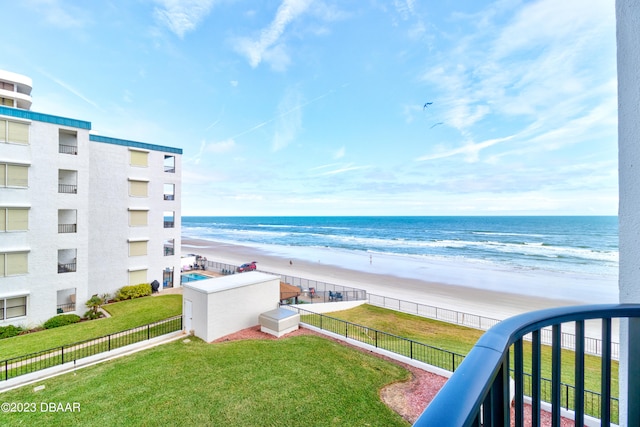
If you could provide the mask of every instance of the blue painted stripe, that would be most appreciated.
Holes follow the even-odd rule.
[[[4,106],[0,106],[0,115],[8,116],[42,122],[89,130],[91,129],[91,122],[57,116],[41,113],[34,112],[29,110],[18,109]]]
[[[179,154],[181,155],[183,150],[179,148],[170,147],[133,141],[90,134],[89,136],[91,141],[131,147],[171,153]]]

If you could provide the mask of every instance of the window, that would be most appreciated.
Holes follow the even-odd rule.
[[[172,256],[174,255],[174,251],[175,239],[166,239],[168,240],[164,240],[163,244],[164,248],[164,256]]]
[[[59,129],[59,153],[73,155],[77,155],[78,151],[78,147],[77,132],[64,129]]]
[[[175,200],[175,184],[164,183],[164,200],[171,200],[169,201]]]
[[[145,151],[131,150],[130,151],[130,166],[147,167],[148,165],[148,155],[149,153]]]
[[[148,241],[144,240],[146,241],[129,241],[129,256],[142,256],[147,255],[147,249]]]
[[[8,98],[0,97],[0,105],[12,107],[14,107],[14,100],[10,98]]]
[[[129,180],[129,195],[135,197],[148,197],[148,182],[144,181]]]
[[[175,212],[171,211],[165,211],[163,215],[164,219],[164,228],[174,228],[175,226]]]
[[[0,208],[0,231],[28,231],[28,214],[29,210],[26,208]]]
[[[77,249],[58,249],[58,273],[77,272]]]
[[[67,170],[59,169],[58,174],[58,192],[61,193],[77,194],[77,178],[78,172],[75,170]]]
[[[21,144],[29,144],[29,124],[20,122],[9,121],[5,120],[0,120],[0,141]],[[7,105],[3,100],[2,105]],[[13,106],[12,103],[8,105]]]
[[[28,185],[28,166],[24,165],[4,164],[0,164],[0,186],[9,187],[19,187],[26,188]]]
[[[77,210],[71,209],[58,209],[58,233],[77,233]]]
[[[137,270],[129,271],[129,285],[135,285],[143,283],[147,283],[147,269],[140,269],[142,270]]]
[[[144,210],[130,210],[129,213],[130,218],[129,219],[129,226],[148,226],[148,211]]]
[[[168,155],[164,155],[164,171],[168,173],[175,173],[175,156]]]
[[[5,276],[19,275],[28,273],[28,252],[10,252],[8,253],[0,253],[0,277]]]
[[[21,296],[19,297],[14,297],[0,298],[0,320],[4,320],[19,317],[26,316],[27,296]]]

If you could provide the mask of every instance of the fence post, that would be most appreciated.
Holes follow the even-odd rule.
[[[61,364],[64,364],[64,346],[62,346],[61,349],[62,360]]]
[[[8,379],[8,360],[9,359],[5,360],[5,381],[9,380]]]
[[[109,334],[108,337],[108,351],[112,350],[111,349],[111,334]]]
[[[147,325],[147,340],[151,339],[150,338],[150,325]]]
[[[413,361],[413,340],[411,340],[410,343],[410,357]]]
[[[376,328],[375,333],[375,347],[378,348],[378,331]]]

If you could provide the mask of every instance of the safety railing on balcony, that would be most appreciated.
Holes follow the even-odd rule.
[[[164,228],[174,228],[174,221],[164,221]]]
[[[59,184],[59,187],[58,192],[61,193],[77,194],[77,185],[75,184]]]
[[[76,261],[69,263],[58,263],[58,273],[76,272]]]
[[[59,153],[66,154],[77,155],[77,153],[78,147],[76,146],[67,145],[63,144],[59,144]]]
[[[541,386],[541,330],[546,327],[552,327],[551,366],[551,426],[560,426],[562,403],[561,324],[575,322],[576,341],[573,373],[575,382],[571,396],[575,425],[584,425],[585,411],[585,320],[600,319],[602,324],[602,350],[600,375],[601,393],[600,414],[593,414],[601,420],[601,426],[611,425],[613,407],[611,396],[612,389],[611,360],[611,328],[612,318],[631,318],[637,330],[640,316],[640,304],[615,304],[562,307],[527,313],[502,321],[484,334],[414,425],[419,426],[513,426],[520,427],[526,425],[524,403],[529,387],[531,399],[531,425],[539,426],[542,397]],[[627,425],[640,425],[640,411],[633,402],[640,397],[640,376],[630,373],[627,378],[627,389],[620,391],[628,393],[626,420]],[[524,371],[525,361],[523,348],[524,336],[532,333],[530,385],[527,387],[528,376]],[[514,390],[513,425],[511,423],[510,372],[511,354],[512,354]],[[640,356],[635,350],[629,350],[629,361]],[[567,391],[566,400],[570,400]]]
[[[77,231],[77,224],[58,224],[58,233],[76,233]]]

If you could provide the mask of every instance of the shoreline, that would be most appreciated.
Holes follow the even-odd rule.
[[[320,262],[315,262],[293,257],[289,258],[252,247],[201,239],[186,238],[182,240],[182,254],[192,253],[203,256],[212,261],[237,265],[252,261],[257,261],[259,270],[326,282],[365,290],[369,293],[477,315],[500,320],[526,312],[561,306],[586,304],[584,301],[562,298],[550,298],[500,291],[492,289],[482,289],[456,284],[406,277],[382,272],[363,270],[367,265],[359,265],[360,269],[351,269]]]

